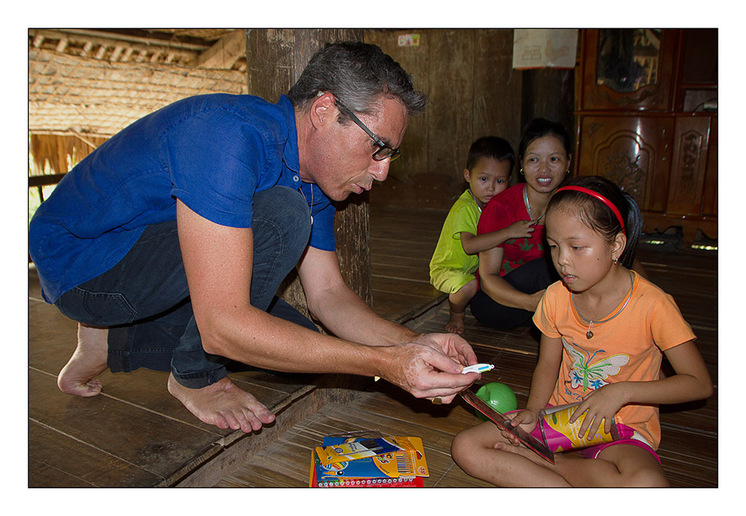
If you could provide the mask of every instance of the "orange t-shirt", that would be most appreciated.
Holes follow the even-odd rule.
[[[650,381],[659,379],[662,352],[696,338],[689,324],[685,321],[672,297],[653,284],[634,273],[633,290],[629,303],[617,317],[600,324],[593,324],[593,337],[587,340],[588,323],[582,320],[572,304],[569,290],[560,281],[551,285],[543,297],[533,318],[534,322],[541,332],[551,338],[561,338],[564,347],[559,377],[549,403],[553,405],[561,405],[580,401],[592,391],[610,383],[629,381]],[[657,450],[660,442],[661,432],[657,406],[629,404],[621,408],[615,418],[617,422],[633,428]],[[616,313],[624,304],[626,298],[611,313]]]

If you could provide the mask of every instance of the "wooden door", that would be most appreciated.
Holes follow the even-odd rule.
[[[698,216],[703,215],[703,198],[708,160],[710,125],[710,116],[681,116],[676,118],[674,137],[673,163],[667,209],[671,215]]]
[[[580,128],[578,167],[578,175],[600,175],[612,180],[628,193],[634,196],[644,211],[652,211],[663,212],[666,207],[672,150],[671,143],[674,130],[674,122],[672,117],[622,116],[588,116],[582,118]]]

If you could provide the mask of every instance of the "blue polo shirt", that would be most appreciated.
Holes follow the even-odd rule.
[[[135,243],[146,226],[176,219],[176,197],[201,216],[220,225],[242,228],[252,227],[253,193],[279,185],[302,190],[311,207],[313,222],[310,246],[334,252],[334,204],[316,185],[302,183],[299,176],[299,161],[294,111],[289,99],[283,95],[276,105],[249,95],[212,94],[192,97],[178,101],[136,121],[100,146],[64,177],[47,200],[41,204],[30,223],[29,252],[37,268],[44,298],[53,303],[66,291],[100,275],[118,263]]]

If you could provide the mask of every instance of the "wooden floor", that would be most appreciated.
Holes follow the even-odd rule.
[[[347,430],[374,429],[394,435],[422,436],[430,472],[426,487],[474,487],[487,485],[464,474],[450,459],[449,447],[454,434],[478,420],[461,402],[442,407],[418,400],[383,382],[368,382],[345,392],[327,384],[328,378],[305,375],[278,375],[259,371],[238,374],[231,377],[279,414],[276,423],[255,436],[221,430],[199,423],[165,391],[166,373],[148,371],[102,376],[104,394],[87,400],[61,394],[55,387],[55,376],[74,348],[76,326],[40,300],[33,270],[29,276],[29,486],[141,486],[302,487],[308,484],[310,453],[324,435]],[[443,296],[429,286],[427,266],[446,212],[373,207],[371,211],[371,256],[373,272],[373,308],[391,320],[398,320],[419,331],[442,331],[448,316]],[[673,295],[697,335],[699,345],[717,386],[717,253],[675,249],[673,245],[643,246],[639,254],[652,280]],[[705,402],[662,409],[663,441],[659,452],[672,485],[684,487],[713,487],[718,485],[717,393]],[[483,328],[468,316],[465,337],[472,343],[481,361],[497,364],[495,370],[483,376],[483,382],[499,381],[510,385],[524,404],[537,351],[536,336],[527,328],[502,333]]]

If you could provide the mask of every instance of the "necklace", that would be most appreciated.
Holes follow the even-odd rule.
[[[525,206],[527,210],[527,212],[529,216],[529,220],[533,220],[531,209],[527,193],[527,186],[525,186],[523,190],[523,197]]]
[[[586,339],[591,339],[594,335],[592,328],[593,324],[601,324],[610,321],[618,316],[626,307],[631,299],[634,279],[633,273],[629,271],[631,282],[631,284],[627,294],[626,299],[622,307],[615,313],[611,316],[603,320],[595,321],[588,319],[581,314],[577,308],[574,301],[574,296],[571,292],[571,300],[573,307],[580,318],[589,324],[586,334]]]
[[[482,209],[476,199],[471,190],[469,188],[468,192],[469,190],[470,195],[475,203],[480,213],[482,212]]]
[[[533,220],[533,218],[530,204],[527,193],[527,186],[525,186],[523,192],[523,196],[524,202],[529,218],[529,220]],[[540,219],[544,217],[543,213],[542,215],[538,217],[537,222],[534,224],[537,224]]]

